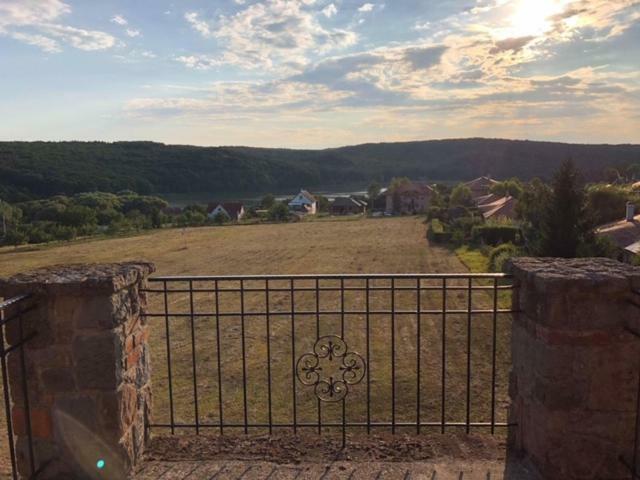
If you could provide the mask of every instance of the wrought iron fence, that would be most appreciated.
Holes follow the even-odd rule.
[[[2,379],[3,397],[5,409],[7,436],[12,478],[15,480],[19,478],[19,461],[23,460],[27,474],[25,478],[34,478],[37,474],[35,463],[33,438],[31,424],[31,415],[28,384],[27,380],[28,376],[25,349],[25,344],[37,335],[33,332],[25,334],[23,327],[23,315],[34,308],[30,303],[30,295],[21,295],[0,302],[0,369],[2,373]],[[14,425],[16,420],[12,415],[12,406],[10,388],[17,388],[21,390],[22,407],[25,413],[22,420],[25,425]],[[24,432],[27,440],[26,447],[26,458],[21,459],[16,449],[14,434],[17,429]],[[19,366],[19,370],[12,368],[12,381],[9,380],[8,364],[12,355],[17,355],[15,366]],[[8,334],[7,330],[11,330],[10,339]]]
[[[253,433],[289,429],[296,433],[305,428],[319,433],[340,430],[344,443],[347,432],[397,431],[421,433],[433,430],[443,433],[449,429],[486,429],[493,434],[499,428],[507,427],[509,349],[512,279],[505,274],[399,274],[387,275],[210,276],[202,277],[157,277],[150,280],[147,318],[153,323],[151,345],[154,364],[154,421],[149,427],[174,433],[207,431]],[[167,368],[159,372],[161,356]]]

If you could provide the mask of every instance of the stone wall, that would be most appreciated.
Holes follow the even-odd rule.
[[[632,456],[640,359],[640,341],[625,329],[629,327],[640,330],[640,309],[632,304],[635,290],[640,290],[640,269],[606,259],[523,259],[513,261],[511,268],[519,285],[518,295],[514,295],[514,310],[522,311],[514,319],[512,340],[511,421],[519,423],[511,440],[512,447],[522,451],[533,461],[545,479],[624,479],[631,477],[620,461],[620,454],[630,460]]]
[[[151,393],[148,339],[148,327],[141,312],[145,305],[145,295],[140,290],[154,267],[146,262],[132,263],[101,265],[78,265],[48,268],[0,280],[0,297],[10,297],[17,294],[32,293],[31,305],[35,308],[24,315],[22,336],[37,331],[37,336],[26,344],[27,377],[36,468],[43,469],[38,478],[126,478],[127,473],[144,452],[147,419],[151,409]],[[18,349],[9,355],[10,390],[20,473],[26,478],[28,471],[28,449],[25,408],[21,385],[20,354]],[[11,322],[7,327],[8,344],[16,344],[20,338],[20,322]],[[104,468],[98,468],[99,460],[104,461]]]

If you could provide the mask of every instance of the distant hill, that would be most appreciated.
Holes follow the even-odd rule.
[[[599,179],[605,167],[621,167],[640,161],[640,145],[585,145],[491,139],[461,139],[454,140],[369,144],[322,150],[299,150],[238,147],[202,147],[171,145],[149,142],[0,142],[0,197],[10,201],[95,190],[114,191],[128,189],[143,193],[184,193],[209,192],[222,194],[232,192],[260,193],[330,185],[366,185],[373,180],[385,182],[397,175],[428,180],[465,180],[486,174],[499,178],[517,176],[525,180],[537,176],[547,179],[562,160],[571,156],[588,179]]]

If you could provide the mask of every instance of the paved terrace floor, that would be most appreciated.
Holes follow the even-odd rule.
[[[504,480],[539,480],[530,467],[518,459],[507,459],[504,439],[480,436],[445,436],[435,435],[420,437],[370,437],[350,442],[346,449],[340,449],[337,443],[318,437],[303,438],[298,437],[271,439],[261,438],[177,437],[154,439],[146,460],[136,473],[135,480],[330,480],[342,479],[363,480]]]

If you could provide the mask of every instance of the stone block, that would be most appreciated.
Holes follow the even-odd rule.
[[[50,410],[41,408],[30,408],[30,413],[29,417],[31,422],[31,432],[34,438],[47,439],[52,438],[52,420]],[[14,428],[14,434],[20,436],[27,435],[27,419],[26,410],[22,407],[14,406],[12,409],[12,424]]]
[[[118,347],[119,337],[113,333],[109,332],[105,334],[76,337],[73,343],[73,356],[78,388],[83,389],[116,390],[118,386],[118,362],[122,355]]]
[[[76,391],[76,384],[73,369],[66,367],[68,368],[46,368],[41,373],[42,382],[45,390],[51,393],[73,392]]]
[[[542,478],[567,480],[590,479],[619,479],[628,475],[619,460],[620,454],[628,453],[633,437],[640,352],[640,343],[623,330],[638,314],[636,308],[630,305],[631,288],[640,283],[640,269],[604,259],[515,259],[510,266],[521,289],[513,303],[522,309],[513,322],[511,388],[512,410],[510,418],[518,423],[517,432],[510,440],[512,446],[521,448],[540,470]]]

